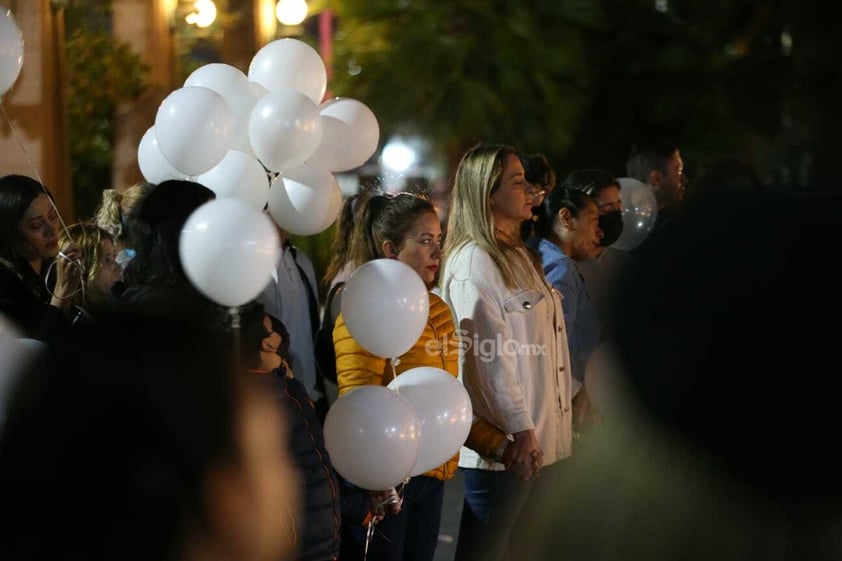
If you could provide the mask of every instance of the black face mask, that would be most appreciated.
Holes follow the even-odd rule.
[[[622,211],[618,210],[599,215],[599,226],[603,233],[603,237],[600,241],[601,246],[606,247],[616,242],[622,233],[623,227]]]

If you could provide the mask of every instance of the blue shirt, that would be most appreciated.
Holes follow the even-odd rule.
[[[574,260],[569,257],[554,243],[546,239],[531,238],[528,243],[531,248],[539,253],[543,269],[548,281],[563,295],[562,306],[570,353],[573,378],[580,382],[584,382],[585,368],[589,357],[600,341],[600,323],[596,309],[586,288],[584,280],[578,269]]]

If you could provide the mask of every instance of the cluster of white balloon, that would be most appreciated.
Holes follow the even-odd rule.
[[[288,233],[312,236],[333,224],[343,203],[335,173],[359,167],[374,154],[380,137],[377,119],[365,104],[350,98],[336,98],[318,105],[326,92],[326,69],[316,50],[296,39],[280,39],[263,46],[252,59],[247,75],[226,64],[214,63],[199,68],[160,104],[154,125],[147,130],[138,147],[138,164],[146,180],[155,183],[170,179],[192,178],[213,190],[218,197],[196,210],[185,223],[180,240],[180,254],[186,274],[197,289],[216,302],[234,308],[256,297],[269,281],[280,251],[273,220]],[[417,368],[403,373],[386,388],[372,385],[354,390],[332,404],[324,429],[327,448],[339,473],[357,486],[382,490],[439,465],[455,454],[466,439],[473,415],[470,400],[459,380],[439,368]],[[418,341],[426,324],[429,310],[428,292],[417,272],[401,262],[383,259],[361,266],[347,281],[341,309],[352,336],[371,352],[384,357],[400,357]],[[268,205],[270,219],[262,211]]]
[[[324,432],[327,449],[336,469],[345,479],[364,489],[381,490],[393,487],[409,477],[419,475],[440,465],[456,454],[467,438],[473,415],[471,401],[461,382],[442,369],[431,367],[419,367],[404,371],[386,386],[362,386],[344,395],[332,405],[325,420]],[[429,311],[429,294],[422,280],[415,270],[400,261],[389,259],[375,259],[356,269],[346,283],[341,302],[342,314],[349,332],[359,344],[375,355],[392,359],[392,364],[418,342],[427,323]]]
[[[172,179],[193,179],[213,190],[218,198],[201,206],[188,218],[180,238],[180,254],[186,274],[197,289],[219,304],[236,308],[255,298],[269,281],[280,252],[278,235],[272,221],[291,234],[310,235],[323,231],[336,220],[343,199],[334,173],[361,167],[375,152],[379,141],[379,123],[370,108],[352,98],[335,98],[322,103],[327,84],[326,67],[316,51],[297,39],[282,39],[267,44],[256,53],[246,75],[234,67],[216,62],[199,68],[160,104],[154,123],[143,136],[138,147],[138,164],[145,179],[153,184]],[[323,427],[327,447],[338,472],[355,485],[368,489],[385,489],[442,464],[455,454],[465,441],[472,422],[472,404],[461,383],[444,370],[425,366],[404,372],[386,387],[371,385],[354,390],[334,403]],[[428,320],[429,302],[426,288],[415,270],[395,260],[382,259],[361,266],[347,282],[342,303],[343,316],[353,337],[371,352],[384,357],[400,357],[418,341]],[[23,36],[9,10],[0,10],[0,97],[16,82],[23,65]],[[9,339],[0,328],[0,356],[11,357],[3,343]],[[267,205],[271,219],[262,211]]]
[[[254,298],[268,283],[279,252],[278,237],[271,220],[291,235],[314,235],[333,224],[342,206],[342,196],[335,174],[361,166],[375,153],[379,140],[379,124],[373,112],[363,103],[351,98],[335,98],[322,102],[327,87],[327,70],[318,52],[301,40],[288,38],[272,41],[261,48],[252,59],[247,74],[225,63],[209,63],[192,72],[182,87],[170,93],[159,106],[154,123],[143,136],[138,147],[138,165],[145,179],[154,184],[170,179],[193,179],[215,191],[217,198],[198,209],[188,220],[179,244],[185,272],[193,284],[212,300],[227,306],[239,306]],[[269,217],[262,211],[268,205]]]

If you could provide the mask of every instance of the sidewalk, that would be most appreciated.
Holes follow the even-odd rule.
[[[454,557],[462,508],[463,494],[463,485],[461,473],[457,470],[456,476],[445,483],[445,490],[439,539],[434,561],[453,561]]]

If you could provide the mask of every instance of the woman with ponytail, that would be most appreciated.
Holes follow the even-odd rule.
[[[358,211],[350,242],[348,261],[355,268],[375,259],[396,259],[412,267],[431,290],[435,285],[440,264],[442,232],[439,217],[432,203],[424,197],[409,193],[389,194],[366,193],[357,201]],[[402,502],[381,507],[385,499],[396,494],[394,490],[369,493],[373,513],[385,516],[378,524],[368,546],[367,561],[433,561],[438,539],[445,482],[455,476],[458,459],[457,455],[429,472],[411,478],[401,491]],[[354,340],[340,313],[334,332],[338,384],[340,395],[367,384],[388,385],[395,376],[414,368],[425,366],[439,368],[457,377],[459,343],[450,309],[440,297],[431,292],[427,325],[418,341],[393,367],[390,359],[373,355]],[[349,516],[343,522],[340,560],[360,560],[366,558],[366,529],[356,518]],[[504,440],[505,435],[485,422],[474,423],[470,438],[490,440],[494,443]]]

